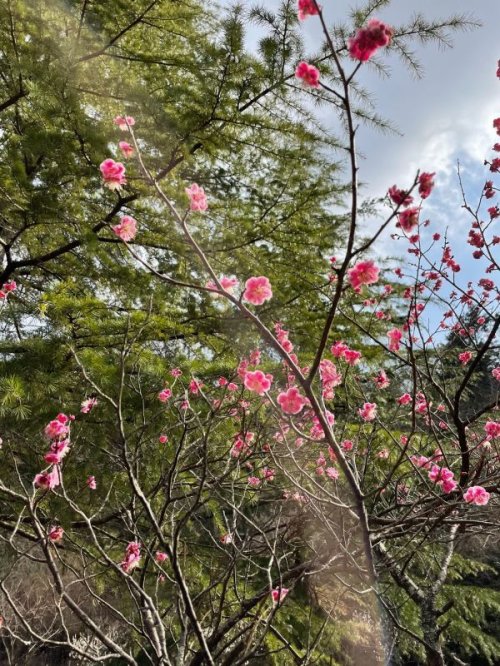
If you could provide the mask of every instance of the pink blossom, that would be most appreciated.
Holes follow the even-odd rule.
[[[244,380],[244,384],[247,389],[255,392],[259,395],[264,395],[271,387],[272,379],[272,375],[265,375],[262,371],[258,370],[253,372],[249,371],[246,372]]]
[[[331,466],[326,468],[326,474],[329,478],[334,480],[339,478],[339,472],[335,467],[331,467]]]
[[[141,549],[140,543],[136,542],[130,542],[126,548],[124,560],[120,564],[121,569],[126,573],[130,573],[133,569],[139,565],[141,557],[140,549]]]
[[[321,379],[325,388],[332,388],[338,386],[342,383],[342,374],[338,372],[336,366],[330,361],[325,359],[321,361],[319,367]]]
[[[127,183],[125,176],[126,167],[120,162],[116,162],[112,159],[108,158],[101,163],[100,168],[101,173],[106,187],[112,190],[118,190]]]
[[[280,587],[281,588],[276,588],[272,590],[271,595],[272,599],[275,604],[282,603],[285,598],[289,592],[289,589]]]
[[[415,455],[410,457],[411,460],[415,466],[420,468],[429,469],[431,465],[431,463],[430,459],[425,456],[422,455],[418,456]]]
[[[203,188],[195,183],[193,183],[189,188],[185,188],[185,191],[190,201],[190,210],[196,212],[203,212],[207,210],[208,206],[206,195]]]
[[[422,172],[419,177],[418,181],[419,185],[419,193],[422,199],[426,198],[431,194],[434,184],[433,178],[435,173]]]
[[[271,285],[268,278],[263,276],[252,277],[247,280],[245,284],[245,290],[243,294],[243,299],[248,302],[254,305],[261,305],[266,301],[271,299],[273,295]]]
[[[155,554],[155,559],[157,563],[161,563],[165,562],[168,558],[168,557],[167,553],[161,551],[157,551]]]
[[[49,540],[54,543],[58,543],[62,540],[64,533],[64,529],[60,526],[52,526],[49,531],[48,536]]]
[[[299,414],[307,403],[306,397],[305,399],[296,387],[291,387],[285,392],[280,393],[278,396],[277,401],[284,413],[289,414]]]
[[[365,421],[373,421],[376,417],[377,411],[377,407],[376,403],[364,403],[363,407],[358,409],[358,412],[361,418]]]
[[[383,369],[379,370],[379,371],[374,379],[374,381],[378,389],[382,389],[386,388],[390,385],[390,381],[386,373]]]
[[[340,341],[333,344],[330,350],[333,356],[337,358],[344,357],[345,353],[350,348],[344,342]]]
[[[175,378],[182,376],[182,370],[181,370],[178,368],[173,368],[170,372],[171,376]]]
[[[233,535],[230,533],[226,533],[220,537],[220,540],[222,544],[227,545],[233,543]]]
[[[318,7],[313,0],[298,0],[298,20],[303,21],[309,16],[313,16],[319,13]]]
[[[367,285],[375,283],[379,280],[380,269],[375,264],[373,260],[359,261],[355,266],[348,270],[348,277],[352,287],[357,290],[364,285]]]
[[[400,350],[400,343],[403,336],[402,332],[398,329],[395,328],[388,331],[386,336],[389,338],[389,342],[388,347],[390,351],[396,352]]]
[[[398,221],[396,226],[401,228],[406,232],[410,232],[418,225],[419,219],[419,208],[408,208],[398,214]]]
[[[462,365],[467,365],[465,364],[469,363],[473,356],[472,352],[468,351],[466,351],[459,354],[458,357],[459,360]]]
[[[273,481],[275,478],[276,473],[274,469],[268,467],[264,467],[261,471],[261,475],[265,481]]]
[[[377,457],[381,459],[388,459],[390,454],[389,450],[386,448],[384,448],[377,453]]]
[[[353,366],[357,364],[361,358],[362,356],[361,352],[349,349],[347,349],[344,353],[344,358],[347,364],[351,366]]]
[[[318,68],[303,61],[301,61],[296,68],[295,73],[296,78],[301,79],[304,84],[315,88],[319,87],[320,72]]]
[[[218,280],[224,290],[230,291],[238,285],[238,278],[232,277],[234,278],[223,276]],[[214,291],[218,291],[218,287],[214,281],[208,281],[205,286],[209,289]]]
[[[350,440],[345,440],[341,442],[341,446],[345,451],[349,451],[352,450],[354,445],[352,441]]]
[[[86,484],[90,490],[96,490],[97,486],[95,476],[91,475],[87,478],[86,483]]]
[[[500,367],[499,367],[492,369],[492,376],[498,381],[500,381]]]
[[[227,385],[227,387],[228,391],[233,392],[238,390],[238,385],[233,382],[232,382]]]
[[[51,445],[51,451],[44,456],[44,460],[49,464],[59,464],[68,452],[69,448],[69,440],[55,440]]]
[[[402,405],[406,405],[412,402],[412,397],[409,393],[405,393],[397,399],[398,404]]]
[[[441,468],[437,465],[433,464],[431,469],[428,474],[429,479],[435,483],[441,486],[442,490],[447,494],[453,491],[457,486],[457,484],[453,477],[455,476],[452,471],[445,467]]]
[[[158,400],[163,403],[167,402],[171,397],[172,393],[171,389],[167,388],[164,389],[158,393]]]
[[[125,158],[129,158],[133,156],[134,152],[134,149],[132,145],[125,141],[119,141],[118,145],[121,151]]]
[[[164,444],[168,442],[168,436],[163,434],[159,436],[159,443]]]
[[[380,21],[376,19],[370,19],[367,23],[366,27],[358,30],[355,36],[348,40],[348,44],[349,52],[352,58],[364,62],[369,60],[379,48],[384,47],[390,44],[393,34],[393,29]]]
[[[487,492],[484,487],[480,486],[473,486],[468,488],[463,497],[465,502],[478,505],[487,505],[489,501],[490,497],[490,493]]]
[[[66,425],[69,419],[64,415],[59,415],[56,419],[52,420],[44,429],[44,433],[47,438],[52,440],[55,439],[65,438],[69,432],[69,427]]]
[[[413,197],[408,194],[405,190],[399,189],[394,185],[388,189],[388,194],[391,199],[396,205],[409,206],[413,201]]]
[[[80,412],[86,414],[87,414],[98,404],[98,400],[94,397],[93,397],[85,399],[81,404],[81,407]]]
[[[194,378],[190,380],[189,385],[189,392],[193,394],[194,395],[199,395],[201,388],[205,385],[200,381]]]
[[[55,465],[50,472],[43,472],[35,476],[34,481],[34,485],[39,488],[48,489],[52,489],[60,485],[60,478],[59,474],[58,467]]]
[[[487,434],[489,438],[494,439],[500,437],[500,422],[496,422],[490,420],[485,423],[484,429]]]
[[[118,126],[120,130],[124,131],[135,125],[135,119],[131,116],[117,116],[113,119],[114,124]]]
[[[112,229],[117,236],[122,240],[126,242],[133,240],[137,232],[137,223],[135,219],[128,215],[124,215],[121,219],[119,224],[112,226]]]
[[[247,480],[248,484],[252,487],[256,487],[260,486],[262,480],[255,476],[249,476]]]

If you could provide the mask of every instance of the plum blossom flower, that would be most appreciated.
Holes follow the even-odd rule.
[[[419,193],[422,199],[426,198],[431,194],[434,184],[433,178],[436,172],[430,173],[426,172],[422,172],[419,177],[418,181],[419,185]]]
[[[398,221],[396,225],[402,229],[406,232],[410,232],[418,225],[419,217],[419,209],[415,207],[411,208],[408,208],[398,214]]]
[[[303,21],[309,16],[318,15],[321,8],[317,6],[313,0],[298,0],[298,17],[299,21]]]
[[[480,486],[473,486],[468,488],[463,497],[465,502],[478,505],[484,505],[488,504],[490,497],[490,493],[487,492],[484,487]]]
[[[473,356],[473,353],[469,351],[466,351],[461,353],[457,356],[461,364],[465,366],[468,362],[469,363]]]
[[[397,205],[408,206],[413,202],[413,197],[408,194],[405,190],[399,189],[394,185],[388,189],[388,195],[393,202]]]
[[[403,336],[402,332],[398,329],[395,328],[388,331],[386,336],[389,338],[389,342],[388,347],[390,351],[396,352],[400,350],[400,343]]]
[[[34,485],[39,488],[50,490],[59,486],[60,484],[60,478],[58,468],[55,464],[50,472],[43,472],[35,475],[34,481]]]
[[[157,551],[155,554],[155,559],[157,563],[161,563],[165,562],[168,558],[168,557],[167,553],[161,551]]]
[[[344,342],[340,341],[335,343],[334,343],[331,348],[331,352],[334,357],[339,358],[343,357],[345,354],[345,352],[349,350],[349,347]]]
[[[492,369],[492,376],[498,381],[500,381],[500,367],[499,367]]]
[[[86,414],[90,413],[90,412],[98,403],[98,402],[97,398],[93,397],[85,399],[81,404],[81,407],[80,412]]]
[[[261,482],[261,479],[255,476],[249,476],[247,480],[248,484],[252,487],[256,487],[260,486]]]
[[[139,565],[141,557],[141,547],[140,543],[136,542],[130,542],[126,548],[124,560],[120,564],[121,569],[126,573],[129,573],[135,568]]]
[[[272,380],[272,375],[265,375],[262,371],[258,370],[253,372],[249,371],[246,372],[244,380],[244,385],[248,390],[253,391],[262,396],[266,392],[271,388]]]
[[[184,189],[190,201],[190,210],[194,212],[203,212],[207,210],[208,206],[206,195],[203,188],[194,182],[190,187]]]
[[[494,439],[500,437],[500,422],[496,422],[490,420],[485,423],[484,429],[489,438]]]
[[[137,231],[137,224],[136,220],[132,217],[127,215],[122,216],[119,224],[112,226],[113,232],[122,240],[126,242],[133,240],[135,238]]]
[[[283,392],[278,395],[277,401],[284,413],[289,414],[297,414],[301,412],[303,408],[307,403],[307,399],[300,394],[299,390],[295,387],[291,387],[285,392]]]
[[[224,290],[231,291],[234,287],[238,286],[238,279],[234,277],[229,277],[223,276],[218,280]],[[209,289],[214,291],[218,291],[218,287],[214,281],[208,281],[205,286]]]
[[[348,270],[348,277],[352,287],[357,290],[364,285],[372,284],[378,282],[380,270],[375,264],[373,260],[359,261],[357,264]]]
[[[285,598],[289,592],[288,588],[279,587],[281,588],[276,588],[271,591],[271,595],[273,603],[278,604],[278,603],[282,603]]]
[[[124,131],[135,125],[135,121],[134,117],[130,116],[116,116],[113,120],[114,124],[118,126],[120,130]]]
[[[245,289],[243,295],[244,300],[254,305],[261,305],[266,301],[271,299],[273,295],[271,285],[268,278],[263,276],[252,277],[247,280],[245,284]]]
[[[100,169],[104,182],[105,186],[112,190],[120,190],[122,186],[126,184],[127,182],[125,175],[126,169],[122,162],[115,162],[115,160],[109,158],[100,163]]]
[[[65,438],[69,432],[69,426],[67,425],[69,421],[69,417],[61,413],[45,427],[44,432],[45,436],[50,440]]]
[[[129,158],[133,156],[134,152],[134,148],[132,145],[125,141],[120,141],[118,144],[120,150],[125,158]]]
[[[375,53],[379,48],[384,47],[390,44],[393,34],[393,29],[375,18],[368,20],[366,27],[358,30],[354,37],[351,37],[348,41],[349,52],[352,58],[364,62],[368,61]]]
[[[408,393],[404,393],[404,394],[400,396],[397,400],[398,404],[402,405],[406,405],[412,402],[412,396]]]
[[[49,540],[54,543],[58,543],[62,540],[64,533],[64,529],[60,526],[52,526],[49,531],[48,536]]]
[[[159,443],[164,444],[168,442],[168,436],[163,434],[159,436]]]
[[[96,490],[97,486],[95,476],[91,475],[87,478],[86,483],[87,487],[91,490]]]
[[[157,397],[160,402],[165,403],[171,398],[172,394],[172,393],[171,389],[167,388],[166,388],[159,392]]]
[[[338,386],[342,383],[342,374],[338,372],[336,366],[329,360],[326,359],[321,361],[319,366],[320,374],[324,389],[331,389]]]
[[[374,377],[374,381],[378,389],[382,389],[386,388],[390,385],[390,381],[386,373],[382,368],[381,370],[379,370],[375,378]]]
[[[317,67],[314,66],[303,61],[301,61],[296,68],[295,73],[296,78],[301,79],[304,84],[311,87],[318,88],[319,86],[320,72]]]
[[[220,536],[220,542],[225,545],[231,544],[234,541],[233,536],[230,532]]]
[[[336,467],[329,466],[331,467],[327,467],[325,471],[327,476],[331,479],[335,480],[339,478],[339,472]]]
[[[361,352],[355,350],[349,349],[347,349],[344,353],[344,358],[347,364],[351,366],[353,366],[357,364],[361,358],[362,356]]]
[[[451,492],[456,488],[458,484],[454,479],[454,475],[452,471],[445,467],[441,468],[437,465],[433,464],[431,469],[428,474],[429,479],[438,485],[442,488],[443,492],[447,494]]]
[[[376,418],[377,410],[377,403],[369,403],[365,402],[363,407],[358,409],[358,412],[361,418],[366,422],[374,420]]]

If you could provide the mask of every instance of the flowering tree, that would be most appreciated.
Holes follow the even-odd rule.
[[[391,48],[404,54],[409,28],[394,28],[373,17],[371,3],[350,35],[329,32],[318,2],[299,1],[295,20],[318,20],[328,55],[298,62],[291,73],[282,73],[254,95],[258,102],[293,79],[291,106],[303,94],[329,100],[346,131],[339,148],[348,164],[346,183],[337,183],[335,197],[344,196],[341,256],[334,258],[317,225],[318,252],[305,288],[289,300],[282,272],[289,276],[317,249],[306,244],[295,253],[292,241],[266,229],[256,256],[233,262],[230,255],[250,246],[242,221],[208,178],[203,186],[174,171],[185,160],[181,153],[166,153],[141,133],[149,121],[137,102],[122,103],[106,130],[117,151],[103,159],[92,178],[100,178],[99,202],[85,201],[86,210],[106,202],[109,211],[90,233],[116,249],[117,274],[101,283],[90,253],[88,268],[96,274],[95,295],[78,306],[94,311],[85,319],[71,309],[72,287],[60,286],[58,334],[67,373],[42,389],[52,398],[34,420],[4,428],[4,474],[0,483],[5,564],[1,576],[3,637],[6,659],[19,664],[33,646],[65,661],[171,664],[341,663],[346,650],[354,663],[384,663],[397,643],[430,665],[463,662],[452,633],[462,627],[467,604],[461,604],[455,571],[466,570],[466,543],[495,534],[500,423],[496,417],[500,368],[495,342],[499,326],[495,222],[499,208],[490,200],[485,223],[484,201],[496,198],[497,159],[486,162],[491,174],[476,206],[463,202],[472,219],[468,242],[484,276],[463,285],[451,243],[425,219],[425,201],[439,182],[436,173],[418,171],[412,183],[388,187],[385,214],[368,238],[364,232],[356,141],[359,113],[356,75],[375,54]],[[84,246],[82,239],[68,240],[48,252],[33,254],[15,243],[31,230],[29,221],[6,242],[2,296],[7,332],[13,326],[22,345],[25,324],[8,310],[40,285],[39,271],[50,273],[53,260]],[[170,322],[169,354],[159,352],[164,314],[139,291],[131,301],[116,299],[106,312],[106,293],[125,280],[125,285],[153,285],[169,303],[171,319],[190,313],[178,328]],[[369,253],[387,231],[410,254],[404,268],[379,265]],[[253,193],[242,188],[240,214],[256,211]],[[476,405],[469,394],[480,374],[489,387]],[[485,633],[481,654],[493,664],[496,641]],[[206,313],[210,328],[196,336],[196,312]],[[34,189],[50,179],[32,161]],[[347,641],[357,621],[365,628],[365,640]],[[422,313],[432,310],[435,330],[426,330]],[[282,195],[269,195],[263,209],[279,205]],[[152,2],[137,15],[138,25],[158,3]],[[305,175],[291,159],[289,179]],[[330,191],[318,197],[326,212],[332,201]],[[439,26],[419,26],[421,32],[439,35]],[[221,122],[216,104],[207,123]],[[314,192],[325,184],[308,184],[315,211]],[[85,62],[103,53],[92,51],[78,58]],[[238,197],[238,182],[232,182],[228,194]],[[40,580],[32,591],[22,580]],[[493,593],[484,604],[499,604]],[[261,168],[271,170],[271,156]]]

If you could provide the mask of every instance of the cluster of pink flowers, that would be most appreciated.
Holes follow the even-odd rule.
[[[261,305],[272,298],[273,294],[270,282],[268,278],[263,276],[252,277],[247,280],[245,284],[245,289],[243,295],[244,300],[254,305]]]
[[[168,557],[167,553],[161,551],[157,551],[155,555],[155,561],[160,564],[164,562],[168,559]]]
[[[247,389],[256,393],[261,396],[265,394],[271,387],[273,376],[270,374],[265,374],[259,370],[254,371],[246,371],[244,379],[244,385]]]
[[[289,339],[289,332],[283,329],[281,323],[276,323],[274,327],[276,336],[281,346],[285,352],[290,353],[292,352],[294,347],[292,343]]]
[[[322,9],[312,0],[298,0],[298,20],[303,21],[309,16],[313,16],[319,14],[319,9]]]
[[[463,497],[465,502],[477,505],[487,505],[489,501],[490,497],[490,493],[487,492],[484,487],[480,486],[473,486],[468,488]]]
[[[91,475],[87,478],[86,483],[87,487],[91,490],[96,490],[97,486],[95,476]]]
[[[322,382],[323,396],[327,399],[333,399],[334,396],[333,389],[342,383],[342,375],[337,369],[334,363],[326,359],[320,362],[319,370]]]
[[[335,358],[343,358],[347,364],[353,366],[358,363],[362,356],[361,352],[354,350],[350,349],[344,342],[340,341],[333,344],[331,348],[331,352]]]
[[[300,392],[296,387],[290,387],[286,392],[282,392],[277,396],[277,401],[284,413],[289,414],[297,414],[301,412],[303,408],[308,402],[308,401]]]
[[[17,286],[16,282],[12,280],[3,284],[0,289],[0,300],[5,299],[6,299],[9,293],[11,293],[16,290]]]
[[[386,373],[382,368],[381,370],[379,370],[374,380],[376,387],[381,390],[386,388],[390,385],[390,381]]]
[[[48,464],[52,465],[52,470],[36,474],[34,480],[34,485],[39,488],[52,489],[60,485],[60,475],[59,466],[69,449],[70,443],[69,437],[70,433],[70,421],[75,417],[69,417],[61,412],[56,418],[49,422],[44,430],[44,434],[51,443],[49,452],[45,454],[44,459]]]
[[[128,242],[134,239],[136,235],[137,231],[137,224],[136,220],[132,217],[127,215],[122,216],[119,224],[112,226],[113,231],[122,241]]]
[[[126,573],[130,573],[135,568],[139,565],[141,557],[141,547],[140,543],[136,542],[131,542],[126,546],[125,556],[123,560],[120,564],[121,569]]]
[[[365,402],[363,407],[358,409],[358,412],[360,416],[365,422],[372,421],[376,418],[377,414],[377,403],[371,403]]]
[[[118,162],[109,157],[100,164],[100,169],[104,182],[105,186],[112,190],[120,190],[122,186],[126,184],[127,182],[125,175],[126,169],[124,163]]]
[[[484,429],[489,439],[493,439],[500,438],[500,422],[490,420],[485,423]]]
[[[500,367],[499,367],[492,369],[492,376],[498,381],[500,381]]]
[[[319,88],[320,84],[320,72],[318,68],[313,65],[307,63],[302,60],[297,66],[295,72],[295,76],[299,79],[306,85],[315,88]]]
[[[203,212],[207,210],[208,206],[207,198],[203,188],[194,182],[190,187],[184,189],[189,199],[190,203],[190,210],[194,212]]]
[[[48,532],[48,536],[49,540],[53,543],[57,543],[61,542],[64,534],[64,529],[60,526],[52,526]]]
[[[131,127],[135,125],[135,121],[134,117],[130,116],[116,116],[113,120],[114,124],[117,125],[120,130],[125,131]]]
[[[393,35],[393,29],[377,19],[370,19],[367,23],[366,27],[358,30],[355,36],[348,40],[348,46],[351,57],[362,62],[368,61],[375,53],[378,49],[389,45]]]
[[[442,468],[437,465],[433,464],[428,474],[429,479],[433,482],[440,486],[444,493],[446,494],[450,493],[456,489],[457,483],[454,479],[454,475],[452,471],[445,467]]]
[[[408,194],[405,190],[399,189],[395,184],[388,189],[388,195],[393,202],[398,206],[409,206],[413,201],[413,197]]]
[[[373,260],[368,260],[364,261],[360,261],[348,270],[348,278],[352,286],[355,290],[359,290],[364,285],[369,285],[378,282],[379,278],[380,269],[378,268]]]
[[[312,420],[313,424],[310,430],[310,434],[311,438],[316,440],[320,440],[324,439],[325,435],[324,428],[319,419],[315,414]],[[335,417],[333,413],[326,409],[324,416],[329,426],[334,426],[335,422]]]

